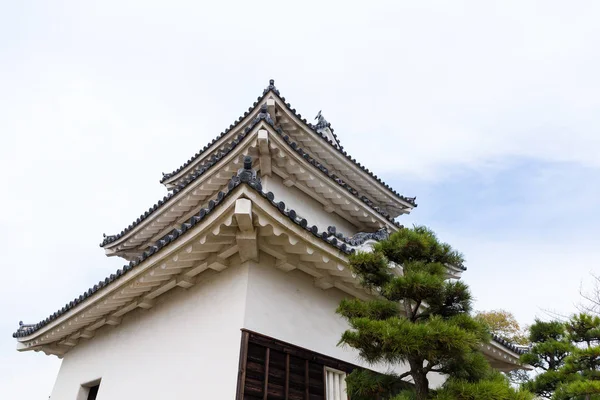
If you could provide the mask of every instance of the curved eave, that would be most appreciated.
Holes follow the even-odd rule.
[[[532,370],[534,368],[529,365],[520,363],[520,352],[510,348],[493,338],[489,343],[482,345],[481,349],[493,368],[505,372],[507,372],[518,369]]]

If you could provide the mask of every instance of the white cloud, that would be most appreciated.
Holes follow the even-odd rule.
[[[307,4],[303,7],[265,2],[259,7],[242,2],[234,8],[222,2],[195,8],[184,2],[172,2],[167,6],[127,1],[117,3],[105,2],[90,9],[81,5],[64,10],[47,9],[48,16],[25,13],[26,25],[44,29],[36,35],[17,30],[17,41],[26,45],[14,51],[25,80],[41,70],[59,68],[65,76],[78,75],[102,85],[110,102],[126,98],[136,101],[143,95],[146,100],[137,107],[151,116],[169,109],[168,124],[197,123],[201,116],[214,115],[214,121],[205,123],[209,131],[198,131],[205,140],[219,132],[242,112],[270,77],[274,77],[296,107],[311,117],[322,107],[349,150],[378,172],[399,171],[435,179],[446,167],[458,164],[480,167],[506,156],[522,156],[554,161],[572,161],[598,167],[599,136],[593,128],[599,126],[597,114],[600,58],[595,54],[597,2],[572,3],[568,9],[559,2],[530,3],[504,2],[502,7],[469,2],[400,4],[396,2],[378,3],[368,8],[330,3]],[[370,149],[364,149],[365,134],[376,144]],[[209,96],[213,99],[201,108],[191,108]],[[127,119],[136,125],[140,122],[128,113]]]
[[[455,246],[465,252],[470,267],[463,275],[464,279],[469,285],[475,299],[475,305],[478,310],[507,309],[514,314],[521,323],[530,325],[536,317],[548,319],[548,311],[565,315],[569,315],[576,311],[575,307],[581,300],[578,296],[580,285],[590,277],[590,273],[598,270],[599,265],[597,261],[599,253],[595,247],[593,239],[586,241],[565,237],[558,238],[554,241],[537,240],[528,235],[522,236],[513,233],[510,237],[494,240],[479,237],[468,237],[457,235],[447,239]]]
[[[142,2],[122,1],[9,4],[0,15],[0,160],[4,189],[0,202],[2,268],[9,283],[0,290],[1,326],[5,336],[0,342],[1,364],[45,379],[57,362],[16,353],[6,334],[22,318],[41,318],[120,265],[119,260],[105,259],[98,245],[102,232],[112,233],[121,229],[166,192],[157,184],[161,174],[177,167],[233,121],[252,103],[272,76],[293,106],[310,118],[321,108],[350,153],[377,173],[438,181],[457,169],[505,168],[506,160],[521,157],[553,162],[571,162],[598,169],[600,64],[596,49],[599,35],[597,2],[499,2],[370,2],[305,2],[301,5],[283,2]],[[13,374],[0,377],[0,392],[31,400],[51,390],[28,387]],[[516,243],[480,243],[474,237],[469,256],[476,259]],[[537,262],[533,254],[550,254],[541,243],[532,248],[517,248],[525,268]],[[522,298],[504,298],[508,309],[520,307]],[[568,263],[567,254],[552,261],[542,257],[543,263]],[[493,273],[504,266],[494,263]]]

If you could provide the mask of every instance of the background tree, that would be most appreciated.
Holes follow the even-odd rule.
[[[550,399],[563,379],[558,370],[565,364],[565,359],[574,348],[568,337],[565,324],[559,321],[544,322],[536,319],[534,324],[529,327],[529,339],[531,343],[531,347],[529,352],[521,356],[521,362],[531,365],[541,372],[529,381],[523,384],[523,387],[539,396]]]
[[[337,309],[338,313],[347,319],[351,328],[344,333],[339,343],[358,349],[362,358],[371,363],[386,362],[397,365],[404,364],[409,370],[398,376],[379,377],[375,374],[362,371],[351,374],[348,380],[349,393],[353,399],[390,398],[401,389],[400,381],[411,380],[414,384],[414,393],[404,391],[393,399],[431,399],[428,374],[434,372],[448,375],[450,379],[436,395],[441,399],[525,399],[528,394],[511,389],[505,378],[494,375],[479,349],[480,344],[490,339],[486,326],[470,316],[471,295],[465,283],[449,279],[447,265],[462,266],[464,257],[449,245],[440,242],[432,231],[424,227],[404,228],[374,246],[373,252],[356,254],[350,257],[350,266],[360,279],[362,285],[381,295],[378,300],[364,301],[358,299],[344,300]],[[501,392],[503,397],[489,397],[490,393]],[[396,265],[402,268],[390,269],[390,262]]]
[[[554,398],[558,400],[593,400],[600,399],[600,317],[582,313],[574,316],[565,324],[569,339],[577,345],[566,358],[563,366],[558,371],[561,382],[558,386]]]
[[[526,328],[522,328],[513,314],[505,310],[495,310],[476,313],[475,318],[488,326],[490,333],[510,342],[519,345],[528,345],[529,343],[528,332]]]
[[[522,345],[529,345],[528,328],[522,328],[513,314],[505,310],[491,310],[493,311],[477,312],[475,318],[487,325],[490,332],[494,335],[515,344]],[[520,385],[528,381],[530,377],[527,370],[522,369],[518,369],[505,373],[511,383]]]

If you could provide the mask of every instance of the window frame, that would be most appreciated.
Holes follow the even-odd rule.
[[[348,400],[347,387],[346,381],[347,373],[343,371],[330,367],[324,365],[324,378],[325,396],[325,400]],[[338,390],[339,396],[337,397],[335,396],[335,392],[330,392],[329,389],[330,386],[327,377],[328,372],[334,374],[339,375],[340,385]],[[334,388],[331,389],[335,390]]]

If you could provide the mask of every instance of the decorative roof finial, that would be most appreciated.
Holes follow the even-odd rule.
[[[260,182],[260,180],[257,176],[257,172],[252,168],[252,156],[244,156],[243,167],[239,169],[237,175],[240,181],[248,183],[252,181],[256,181]]]
[[[317,120],[316,128],[318,129],[323,128],[327,128],[329,125],[328,121],[326,120],[322,114],[322,112],[320,109],[316,117],[315,116],[315,120]]]
[[[252,168],[252,157],[250,156],[245,156],[244,161],[244,169],[247,170],[251,170]]]
[[[269,82],[269,86],[263,90],[263,95],[270,91],[272,91],[278,95],[280,95],[280,94],[279,90],[277,90],[274,83],[274,79],[270,79]]]

